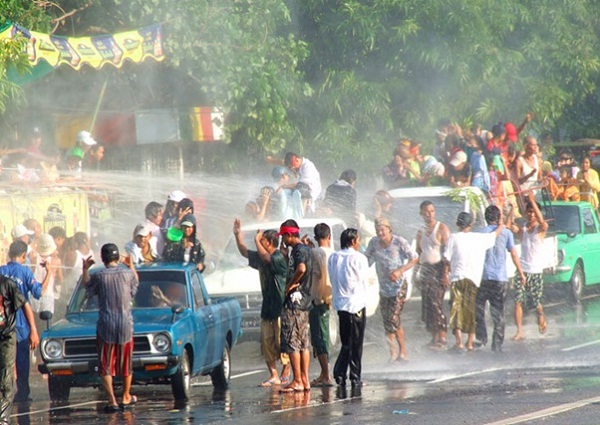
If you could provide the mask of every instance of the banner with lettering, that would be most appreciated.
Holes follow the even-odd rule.
[[[105,65],[111,65],[120,68],[126,60],[139,63],[149,58],[159,61],[164,60],[163,35],[162,26],[158,24],[136,30],[115,34],[90,37],[65,37],[55,36],[28,30],[14,23],[9,23],[0,29],[0,39],[12,37],[24,37],[28,40],[26,51],[29,60],[33,67],[44,61],[54,68],[64,64],[78,70],[84,65],[98,69]]]

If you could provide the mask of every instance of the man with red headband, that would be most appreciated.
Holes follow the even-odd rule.
[[[289,354],[293,375],[293,379],[291,383],[280,391],[284,392],[290,392],[310,390],[310,384],[308,376],[310,357],[309,313],[312,303],[311,290],[312,256],[311,248],[301,242],[299,226],[296,221],[290,219],[282,223],[278,235],[282,236],[282,246],[292,248],[289,263],[284,305],[281,317],[281,352]]]

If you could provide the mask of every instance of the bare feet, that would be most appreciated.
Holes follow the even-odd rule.
[[[547,328],[547,322],[544,316],[542,315],[541,314],[538,318],[538,322],[539,332],[540,334],[544,334],[546,332]]]
[[[511,339],[514,341],[521,341],[525,339],[525,335],[519,332],[516,333]]]

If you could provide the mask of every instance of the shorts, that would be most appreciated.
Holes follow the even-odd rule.
[[[124,344],[106,343],[98,335],[97,340],[99,356],[99,376],[129,376],[133,373],[132,362],[132,358],[134,343],[132,339]]]
[[[292,309],[284,307],[282,311],[281,322],[281,352],[289,354],[309,350],[310,346],[309,325],[309,312],[302,310]]]
[[[312,305],[314,307],[309,311],[310,334],[314,357],[316,357],[322,354],[330,355],[330,335],[329,331],[330,309],[329,304]]]
[[[261,320],[261,349],[266,362],[271,363],[281,360],[281,363],[285,365],[289,363],[289,356],[281,353],[281,347],[280,343],[281,339],[281,323],[280,318],[273,320]]]
[[[515,297],[515,302],[523,305],[528,309],[533,309],[538,307],[541,303],[543,292],[543,275],[540,273],[524,273],[526,280],[524,287],[519,276],[517,275],[514,281]]]
[[[406,291],[400,291],[395,297],[388,297],[380,296],[380,306],[383,322],[384,329],[387,334],[391,334],[402,328],[401,327],[401,317],[406,295]]]

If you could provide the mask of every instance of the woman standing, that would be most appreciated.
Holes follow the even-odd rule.
[[[405,239],[392,233],[391,225],[386,218],[380,217],[375,220],[376,236],[370,241],[365,253],[371,266],[375,262],[380,288],[380,306],[385,330],[390,351],[390,362],[398,360],[407,360],[407,355],[403,329],[401,325],[401,315],[407,292],[407,282],[403,274],[418,262],[418,256]]]

